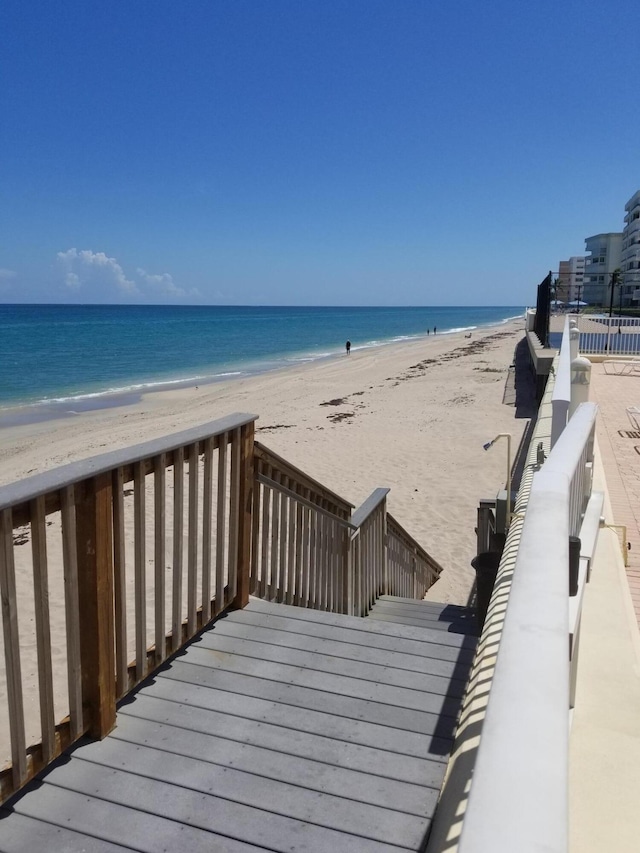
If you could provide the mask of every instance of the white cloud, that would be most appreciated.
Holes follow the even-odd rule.
[[[4,282],[8,281],[17,277],[17,273],[15,271],[5,268],[0,268],[0,282]]]
[[[152,274],[140,267],[136,268],[137,277],[128,278],[123,268],[115,258],[109,257],[104,253],[72,248],[66,251],[57,253],[57,263],[65,285],[70,291],[86,293],[90,290],[94,296],[102,297],[106,302],[113,294],[146,299],[151,302],[166,299],[184,299],[200,297],[200,292],[196,288],[186,289],[176,284],[169,273]]]
[[[151,274],[142,268],[138,268],[137,273],[144,283],[155,291],[167,296],[182,297],[190,296],[191,297],[200,296],[199,292],[195,287],[188,290],[175,284],[172,277],[169,273],[155,274]]]
[[[91,250],[79,250],[72,248],[64,252],[57,252],[57,262],[63,273],[65,286],[74,291],[87,287],[103,292],[108,295],[114,290],[121,294],[129,296],[137,296],[141,294],[135,283],[127,278],[122,268],[115,258],[111,258],[102,252],[95,253]]]

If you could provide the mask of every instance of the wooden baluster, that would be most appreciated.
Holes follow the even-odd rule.
[[[231,460],[230,483],[229,519],[228,558],[228,584],[230,601],[235,601],[238,589],[238,560],[239,544],[238,540],[239,534],[240,481],[241,473],[240,457],[241,453],[241,428],[237,428],[231,435]]]
[[[13,525],[11,508],[0,512],[0,593],[2,613],[4,646],[12,764],[12,773],[14,788],[19,788],[26,779],[27,768],[22,685],[18,625],[18,614],[15,579],[15,567],[13,547]]]
[[[72,742],[84,732],[83,707],[83,684],[80,630],[78,564],[78,547],[74,487],[68,486],[60,491],[61,505],[65,610],[68,691]]]
[[[286,569],[287,561],[288,527],[288,510],[289,498],[281,491],[280,496],[280,531],[279,544],[278,571],[277,602],[284,602],[287,579]],[[288,487],[288,478],[283,476],[282,481],[284,486]]]
[[[187,579],[187,626],[188,636],[192,637],[196,632],[197,628],[197,563],[198,541],[198,521],[199,509],[198,505],[199,479],[199,463],[198,442],[188,447],[188,462],[189,472],[188,476],[189,490],[188,531],[188,556]]]
[[[140,681],[147,675],[146,632],[146,532],[145,528],[146,512],[144,463],[139,461],[134,464],[134,566],[135,588],[135,626],[136,648],[136,682]]]
[[[226,491],[227,469],[227,449],[228,437],[227,433],[223,433],[218,440],[217,505],[216,542],[216,590],[214,611],[216,616],[223,611],[225,604],[224,594],[225,580],[225,540],[226,518]]]
[[[127,624],[126,599],[126,572],[124,510],[124,471],[120,466],[112,474],[113,512],[114,559],[115,631],[116,653],[116,689],[117,697],[121,698],[128,690]]]
[[[253,491],[254,481],[254,422],[241,427],[240,450],[238,469],[239,474],[237,544],[237,591],[234,601],[234,607],[241,608],[246,606],[249,600],[252,514],[254,510],[254,495]]]
[[[250,587],[250,594],[256,594],[260,573],[260,527],[262,507],[262,487],[257,478],[257,471],[254,469],[253,481],[252,504],[251,514],[252,518],[251,564]]]
[[[278,492],[274,489],[272,497],[271,530],[270,569],[270,573],[268,593],[268,600],[274,601],[278,592],[278,565],[279,545],[280,523],[279,519],[280,505],[280,497]],[[273,478],[274,482],[280,482],[280,472],[273,471]]]
[[[184,503],[184,447],[179,447],[174,451],[173,458],[174,511],[173,526],[173,567],[172,590],[172,652],[178,651],[182,644],[182,584],[183,562],[183,525]]]
[[[299,607],[302,603],[303,579],[303,507],[301,503],[296,502],[296,507],[295,530],[296,531],[295,542],[294,575],[294,586],[292,603]]]
[[[55,730],[49,608],[48,569],[46,533],[45,500],[43,495],[30,502],[34,590],[40,712],[43,761],[47,765],[55,755]]]
[[[311,512],[308,507],[303,506],[302,510],[303,516],[303,531],[302,554],[301,576],[302,580],[301,605],[305,607],[309,607],[310,574],[311,570],[310,559],[310,534]],[[304,497],[309,501],[310,493],[310,489],[305,489],[303,493]]]
[[[155,538],[154,547],[155,621],[155,662],[158,666],[166,657],[166,605],[165,600],[166,594],[165,583],[166,541],[166,454],[162,453],[154,459],[154,534]]]
[[[86,482],[82,496],[76,495],[76,540],[77,544],[80,638],[83,705],[86,710],[90,736],[104,738],[116,723],[116,696],[114,638],[114,599],[112,513],[112,483],[110,474],[101,474]]]
[[[299,506],[294,499],[289,499],[288,538],[287,574],[286,603],[290,605],[294,603],[294,599],[296,576],[296,539],[297,535],[296,528],[296,507]]]
[[[208,437],[205,442],[204,460],[203,531],[202,568],[202,604],[203,624],[207,624],[211,619],[212,605],[211,586],[212,543],[213,497],[213,460],[214,446],[213,437]]]
[[[258,588],[258,593],[259,597],[263,598],[267,597],[270,588],[269,573],[270,556],[269,551],[272,491],[268,486],[263,486],[262,505],[261,555],[261,567]]]

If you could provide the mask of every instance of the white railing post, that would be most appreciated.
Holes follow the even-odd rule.
[[[565,318],[565,322],[560,352],[555,362],[555,382],[551,401],[552,411],[551,440],[552,449],[565,427],[569,416],[569,409],[571,397],[570,371],[571,363],[571,336],[573,329],[568,318]]]
[[[569,418],[573,415],[579,405],[588,402],[589,398],[589,390],[591,369],[591,365],[589,360],[583,357],[578,357],[571,362],[571,394],[569,410]]]

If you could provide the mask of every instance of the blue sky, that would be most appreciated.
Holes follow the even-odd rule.
[[[563,258],[583,253],[586,235],[622,229],[625,202],[640,186],[637,38],[640,5],[584,0],[540,0],[536,3],[416,0],[136,0],[130,2],[5,0],[0,5],[0,301],[370,305],[525,304],[534,301],[535,285]]]

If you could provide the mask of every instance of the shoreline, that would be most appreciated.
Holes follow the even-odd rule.
[[[0,441],[3,429],[72,418],[92,412],[123,408],[140,403],[151,395],[191,390],[244,380],[335,362],[344,356],[342,349],[327,353],[323,352],[316,355],[311,353],[275,354],[262,362],[251,362],[223,373],[192,377],[161,380],[156,382],[136,383],[130,387],[103,391],[89,391],[72,396],[32,401],[23,401],[0,407]],[[355,354],[413,344],[417,344],[469,334],[481,334],[517,321],[521,318],[514,316],[494,322],[443,330],[434,335],[428,334],[400,336],[385,340],[375,340],[361,344],[352,344],[351,353]]]
[[[523,319],[472,333],[471,339],[459,332],[355,352],[336,359],[293,366],[258,376],[193,388],[151,393],[120,406],[0,430],[0,486],[9,484],[68,463],[164,436],[238,412],[257,414],[256,439],[357,508],[378,487],[388,487],[387,510],[444,569],[425,598],[442,603],[468,605],[475,578],[471,563],[477,549],[475,529],[479,499],[494,497],[505,481],[505,455],[503,445],[485,454],[482,445],[500,432],[509,432],[517,448],[529,418],[518,415],[511,366],[516,345],[523,340]],[[27,739],[37,739],[39,730],[34,623],[29,603],[34,595],[29,548],[15,548],[21,642],[25,651]],[[64,595],[59,519],[51,519],[48,560],[51,633],[55,639],[54,674],[64,715],[66,682]],[[128,608],[133,608],[133,555],[127,557]],[[146,551],[146,577],[151,585],[155,570],[153,546]],[[2,708],[5,687],[0,666],[0,731],[8,731]],[[16,545],[27,545],[29,530],[16,531]],[[0,761],[5,747],[0,736]],[[165,569],[171,571],[170,555]]]
[[[476,511],[479,499],[494,496],[504,482],[504,453],[499,450],[484,454],[481,446],[499,432],[511,432],[516,448],[528,420],[516,418],[514,402],[506,399],[514,348],[523,335],[524,321],[519,319],[471,333],[444,334],[359,351],[337,358],[291,366],[257,376],[230,379],[225,382],[149,393],[120,406],[0,429],[0,486],[71,462],[166,435],[237,412],[256,414],[256,438],[356,507],[377,487],[389,487],[389,511],[445,569],[432,594],[434,600],[466,605],[475,577],[470,561],[475,554]]]

